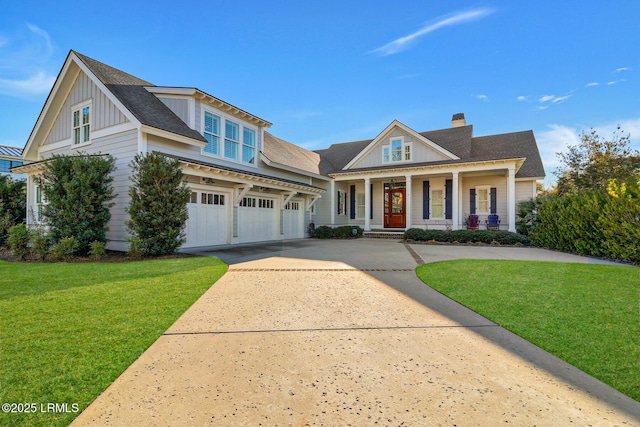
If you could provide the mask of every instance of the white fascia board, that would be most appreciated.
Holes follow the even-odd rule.
[[[452,160],[459,160],[459,157],[426,138],[396,119],[391,122],[387,127],[374,138],[370,144],[369,144],[342,169],[347,170],[356,164],[376,146],[382,141],[383,137],[391,131],[395,126],[412,136],[417,140],[423,143],[439,153]]]
[[[68,75],[70,67],[73,62],[77,63],[79,61],[72,61],[75,57],[74,53],[70,53],[57,77],[51,90],[39,115],[27,142],[22,152],[22,157],[26,160],[38,161],[37,155],[33,156],[30,152],[37,135],[39,134],[43,125],[44,118],[49,116],[49,111],[54,103],[58,98],[58,93],[65,79]],[[79,69],[73,77],[73,81],[79,72]],[[50,126],[51,127],[55,122],[55,118]],[[61,102],[60,107],[65,103]],[[57,112],[53,115],[57,117]],[[69,91],[71,87],[69,84]]]
[[[332,178],[325,176],[293,167],[281,164],[281,163],[271,161],[264,153],[260,152],[260,156],[262,161],[269,166],[290,172],[296,173],[318,179],[326,181],[330,181]]]
[[[162,94],[171,95],[192,96],[197,92],[197,88],[177,87],[151,86],[145,86],[145,89],[149,92],[153,94],[162,95]]]
[[[179,135],[175,133],[167,131],[157,128],[146,125],[141,125],[140,130],[144,133],[162,137],[171,140],[202,148],[206,145],[206,141],[202,141],[194,139]]]
[[[538,181],[543,180],[546,178],[544,177],[525,177],[523,178],[515,178],[516,181]]]

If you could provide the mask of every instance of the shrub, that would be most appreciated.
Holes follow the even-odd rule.
[[[113,204],[111,200],[115,197],[111,184],[113,180],[112,173],[115,169],[115,159],[109,155],[90,155],[82,154],[75,156],[65,156],[55,155],[45,162],[44,171],[40,176],[36,178],[36,182],[41,188],[47,203],[42,205],[42,213],[47,223],[50,227],[52,240],[57,243],[62,239],[73,237],[76,243],[77,251],[82,254],[88,253],[90,243],[94,241],[106,241],[107,224],[111,217],[110,208]]]
[[[68,261],[73,257],[76,252],[78,248],[78,244],[74,237],[68,237],[62,239],[56,244],[52,247],[50,252],[52,258],[56,261]]]
[[[315,229],[314,236],[315,237],[322,239],[326,239],[334,237],[333,236],[333,230],[331,227],[323,225],[323,226],[318,227]]]
[[[15,180],[11,176],[0,174],[0,246],[5,244],[7,240],[9,228],[14,225],[25,222],[26,212],[26,181],[21,179]]]
[[[143,257],[144,253],[143,252],[143,248],[142,241],[136,236],[131,236],[129,239],[129,245],[127,253],[130,257],[138,259]]]
[[[90,244],[90,249],[89,254],[94,260],[98,260],[104,256],[106,255],[105,244],[104,242],[96,241],[95,241]]]
[[[341,226],[334,228],[327,226],[322,226],[318,227],[315,231],[314,236],[321,239],[340,238],[357,238],[362,237],[364,231],[361,227],[353,225],[347,225],[345,226]],[[354,236],[353,232],[354,228],[356,230],[356,234]]]
[[[138,154],[130,164],[132,171],[131,180],[134,184],[130,187],[129,194],[131,201],[126,210],[131,219],[126,223],[127,228],[130,233],[140,239],[142,255],[158,255],[174,253],[184,241],[184,229],[188,216],[187,204],[189,200],[191,191],[185,183],[179,161],[175,159],[170,159],[160,153],[154,152],[147,155]]]
[[[505,231],[473,230],[457,230],[453,231],[437,230],[424,230],[413,228],[404,232],[404,239],[407,240],[433,242],[443,242],[448,243],[455,242],[463,244],[479,243],[509,245],[524,245],[528,244],[528,239],[524,236]]]
[[[32,250],[38,257],[41,261],[45,260],[51,246],[51,239],[49,235],[39,230],[34,232],[33,239],[33,246]]]
[[[13,226],[9,229],[9,237],[8,239],[11,251],[14,257],[22,260],[26,260],[26,256],[30,251],[29,246],[31,239],[31,234],[27,228],[26,224],[23,223]]]

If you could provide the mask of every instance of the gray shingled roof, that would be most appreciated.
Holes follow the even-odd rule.
[[[202,135],[191,128],[155,96],[146,90],[144,86],[156,86],[148,82],[74,51],[75,54],[90,70],[142,124],[204,142],[207,142]]]
[[[544,177],[545,173],[532,130],[526,131],[480,137],[473,137],[473,127],[469,125],[424,132],[419,133],[436,144],[458,156],[461,160],[452,160],[404,165],[402,167],[419,167],[431,165],[452,164],[477,161],[522,158],[527,158],[515,177],[517,178],[532,177]],[[358,141],[331,145],[328,149],[315,151],[321,156],[320,170],[322,174],[327,175],[333,173],[347,172],[342,170],[354,157],[370,144],[373,140]],[[385,165],[385,166],[362,168],[353,168],[348,171],[367,171],[393,169],[397,167],[396,165]]]
[[[306,183],[292,180],[259,173],[230,167],[212,163],[204,162],[200,160],[196,160],[186,157],[174,155],[162,152],[161,154],[166,157],[176,159],[181,161],[212,168],[237,173],[252,176],[259,178],[264,178],[275,181],[302,186],[312,189],[326,191],[320,187]]]
[[[17,157],[21,157],[22,155],[22,148],[15,147],[11,146],[6,146],[0,145],[0,155],[6,156]]]
[[[320,174],[320,154],[310,151],[279,138],[266,131],[264,133],[264,141],[262,153],[268,160],[290,167],[316,174]]]

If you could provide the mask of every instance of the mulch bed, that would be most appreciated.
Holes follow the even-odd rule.
[[[135,258],[131,257],[125,252],[113,251],[106,251],[106,255],[97,260],[88,256],[75,256],[69,260],[61,262],[71,262],[75,263],[88,262],[128,262],[145,260],[158,259],[184,258],[194,256],[190,254],[181,254],[167,255],[152,257]],[[17,262],[40,263],[51,263],[56,262],[47,257],[46,261],[41,261],[37,255],[28,255],[25,262],[14,257],[9,249],[5,248],[0,248],[0,261]]]

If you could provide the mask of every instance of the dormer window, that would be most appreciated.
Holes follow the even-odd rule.
[[[90,143],[91,105],[84,104],[84,105],[79,106],[72,110],[72,141],[74,145]]]
[[[257,161],[256,159],[257,143],[257,130],[247,126],[243,123],[239,123],[232,120],[225,115],[220,113],[216,114],[211,111],[203,111],[203,135],[207,142],[202,151],[203,154],[213,156],[231,161],[255,166]]]
[[[411,142],[405,142],[403,137],[397,137],[395,138],[391,138],[388,145],[382,145],[383,155],[382,163],[404,162],[411,161]]]
[[[203,150],[206,154],[207,153],[215,155],[219,155],[220,151],[220,122],[221,120],[219,116],[212,114],[208,112],[205,112],[204,117],[205,126],[204,127],[204,136],[207,141],[207,143]]]

